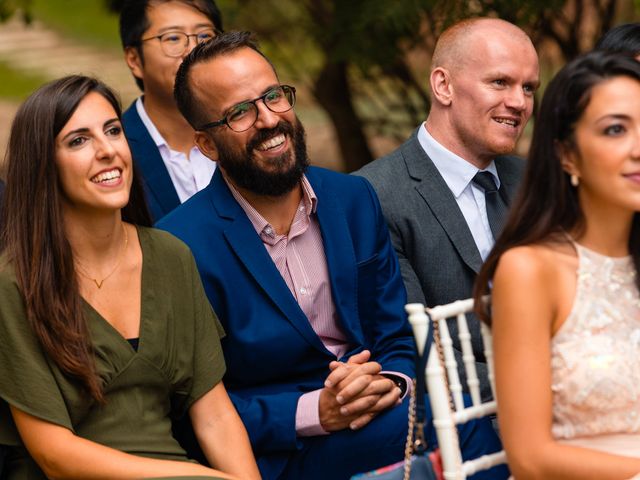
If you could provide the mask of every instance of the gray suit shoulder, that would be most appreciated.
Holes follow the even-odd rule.
[[[496,156],[495,163],[500,179],[509,185],[515,187],[521,182],[527,162],[521,157],[510,155]]]
[[[495,161],[497,168],[506,170],[510,172],[518,173],[522,173],[525,169],[526,163],[525,159],[519,156],[511,155],[502,155],[497,157],[496,157]]]
[[[379,196],[383,196],[391,190],[401,187],[397,179],[402,178],[399,174],[407,169],[402,151],[404,144],[393,151],[386,155],[375,160],[351,174],[366,178],[373,186]]]

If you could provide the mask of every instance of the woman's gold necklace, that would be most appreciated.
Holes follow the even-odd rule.
[[[114,266],[110,272],[100,281],[96,278],[94,278],[87,274],[85,270],[78,261],[74,262],[76,263],[77,270],[81,275],[90,280],[94,282],[98,289],[102,289],[101,288],[104,282],[114,274],[120,265],[125,255],[124,255],[127,249],[128,243],[128,235],[123,222],[122,225],[124,236],[124,242],[122,250],[120,255]]]

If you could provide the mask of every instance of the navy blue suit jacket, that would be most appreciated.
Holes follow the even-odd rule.
[[[142,175],[142,182],[145,190],[148,206],[153,220],[156,221],[180,205],[180,200],[158,149],[138,113],[134,101],[128,109],[123,113],[122,120],[123,127],[132,153],[134,163],[137,168],[137,172]]]
[[[303,393],[321,388],[329,372],[328,363],[336,358],[325,348],[281,276],[250,221],[233,197],[218,169],[210,185],[161,220],[158,225],[184,240],[193,251],[207,294],[227,333],[223,345],[227,367],[225,385],[247,429],[264,478],[275,478],[289,456],[302,446],[296,437],[295,416],[298,399]],[[373,359],[385,369],[414,375],[414,343],[404,311],[406,296],[398,263],[375,191],[365,179],[310,166],[306,175],[318,198],[317,217],[321,228],[334,302],[340,323],[352,347],[342,360],[364,349],[371,350]]]

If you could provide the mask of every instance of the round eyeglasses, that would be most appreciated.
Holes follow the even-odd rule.
[[[240,103],[230,108],[222,119],[202,125],[197,129],[201,131],[211,128],[226,125],[232,130],[236,132],[242,132],[251,128],[257,120],[258,116],[258,111],[257,102],[261,100],[269,110],[275,113],[283,113],[292,109],[295,104],[296,96],[294,87],[287,85],[281,85],[270,89],[262,95],[252,100]]]
[[[163,33],[163,34],[142,39],[143,42],[156,39],[160,41],[161,50],[162,50],[164,54],[170,57],[180,57],[188,50],[189,44],[189,40],[192,36],[197,44],[203,43],[217,36],[219,32],[213,28],[206,28],[208,29],[201,30],[193,34],[189,34],[179,31],[171,31]]]

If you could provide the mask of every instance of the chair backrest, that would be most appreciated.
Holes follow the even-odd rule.
[[[496,400],[482,403],[480,390],[466,314],[472,311],[474,303],[473,298],[431,308],[426,308],[421,304],[407,304],[406,308],[420,354],[422,355],[429,328],[437,327],[434,338],[439,338],[440,349],[434,344],[430,350],[425,373],[431,407],[443,465],[443,475],[446,480],[463,480],[477,472],[506,462],[506,453],[502,451],[463,462],[455,425],[496,413]],[[454,354],[453,346],[446,320],[454,317],[457,323],[464,367],[466,373],[468,390],[471,397],[471,406],[464,406],[463,391]],[[495,399],[495,390],[491,333],[488,327],[482,323],[481,328],[484,351],[492,393]]]

